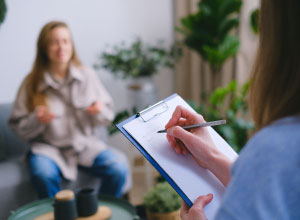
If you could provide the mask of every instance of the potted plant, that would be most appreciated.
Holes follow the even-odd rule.
[[[133,106],[135,106],[138,111],[151,104],[154,104],[157,100],[157,90],[152,80],[152,76],[158,73],[159,68],[167,67],[172,68],[175,64],[176,58],[179,53],[179,49],[175,49],[175,47],[165,48],[162,41],[157,43],[157,45],[150,45],[143,43],[141,39],[138,38],[129,45],[122,43],[113,47],[110,51],[103,52],[99,57],[98,62],[95,66],[97,68],[104,68],[108,70],[117,77],[125,79],[130,79],[130,82],[128,86],[129,90],[130,100],[134,100]]]
[[[211,91],[215,90],[220,84],[220,75],[223,64],[227,59],[236,55],[239,48],[239,40],[233,33],[234,28],[238,26],[239,22],[239,18],[238,14],[242,4],[242,0],[203,0],[198,3],[198,11],[181,19],[181,27],[177,27],[176,30],[183,34],[185,45],[194,50],[209,64],[211,75],[212,73]]]
[[[162,42],[159,42],[157,46],[153,46],[147,45],[141,41],[138,37],[132,44],[128,46],[123,43],[119,45],[113,47],[111,52],[104,52],[100,55],[99,60],[100,62],[95,65],[96,68],[102,67],[108,70],[118,77],[126,78],[130,78],[149,77],[157,73],[159,68],[164,67],[173,67],[175,63],[175,51],[174,47],[167,49],[163,47]]]
[[[144,203],[146,210],[146,215],[148,220],[179,220],[180,218],[180,213],[181,199],[180,197],[170,185],[166,182],[160,182],[162,183],[158,183],[147,191],[144,197]]]

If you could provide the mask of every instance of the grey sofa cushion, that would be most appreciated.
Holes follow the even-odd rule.
[[[4,136],[0,127],[0,161],[6,160],[4,159],[6,158],[4,144],[4,139],[3,141]]]
[[[11,211],[15,210],[21,206],[26,204],[29,202],[34,201],[37,197],[36,193],[33,188],[31,183],[25,161],[18,159],[11,159],[0,163],[0,176],[3,178],[0,182],[1,197],[0,202],[0,219],[7,219],[11,212]]]
[[[7,123],[11,110],[12,106],[12,104],[0,104],[0,160],[18,157],[24,155],[25,153],[28,149],[28,145],[22,141],[14,134],[12,130],[8,128]]]

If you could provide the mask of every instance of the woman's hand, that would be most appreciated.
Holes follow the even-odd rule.
[[[231,177],[230,174],[230,168],[233,162],[217,149],[213,141],[207,128],[195,128],[188,131],[184,130],[181,126],[188,125],[205,122],[202,116],[191,111],[181,106],[177,106],[171,118],[165,127],[167,130],[167,139],[172,148],[179,154],[185,154],[189,151],[197,163],[201,166],[210,170],[223,184],[225,187],[229,182]]]
[[[185,154],[189,151],[201,167],[208,168],[209,164],[212,154],[217,150],[212,140],[207,128],[197,128],[187,131],[180,127],[180,126],[196,124],[205,122],[202,116],[191,111],[181,106],[177,106],[171,118],[165,127],[167,130],[167,138],[169,143],[174,150],[179,154]]]
[[[92,115],[96,115],[96,114],[100,113],[101,107],[100,103],[99,101],[95,101],[92,105],[87,108],[87,110],[88,114]]]
[[[49,124],[52,120],[52,119],[56,117],[56,115],[48,111],[48,108],[45,106],[37,106],[36,109],[36,115],[39,121],[43,124]]]
[[[207,195],[198,197],[197,199],[191,208],[189,208],[187,204],[183,201],[182,202],[181,210],[180,211],[180,215],[182,220],[207,220],[203,210],[206,205],[212,201],[213,197],[212,193]]]

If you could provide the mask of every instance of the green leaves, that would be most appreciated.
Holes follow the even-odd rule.
[[[207,121],[212,121],[214,120],[227,119],[227,125],[217,126],[213,128],[232,146],[235,151],[239,152],[246,143],[247,142],[249,133],[254,129],[254,125],[252,121],[248,121],[243,118],[248,112],[248,105],[246,99],[247,92],[249,87],[249,82],[245,83],[241,88],[239,88],[236,81],[232,81],[225,87],[216,89],[209,98],[207,104],[202,104],[198,106],[194,103],[189,102],[193,108],[199,113],[202,114]]]
[[[241,11],[240,10],[242,5],[242,1],[238,0],[219,0],[220,8],[220,13],[221,17],[223,17],[229,15],[233,13]],[[208,1],[210,0],[206,0]]]
[[[138,112],[137,111],[136,107],[134,107],[130,110],[124,110],[117,113],[114,119],[108,128],[107,127],[109,135],[112,135],[119,131],[118,130],[115,125],[129,117],[129,116],[134,115]]]
[[[238,38],[231,35],[230,32],[239,25],[239,21],[238,14],[242,4],[242,0],[203,0],[198,3],[198,12],[191,14],[186,17],[181,19],[182,26],[175,29],[180,32],[185,36],[184,41],[185,44],[192,49],[196,50],[204,59],[208,61],[212,69],[220,69],[225,61],[231,56],[235,56],[239,48],[239,42]]]
[[[0,0],[0,24],[4,21],[7,9],[5,2],[5,0]]]
[[[103,52],[99,58],[99,62],[94,66],[97,68],[103,67],[109,70],[116,76],[120,76],[120,75],[124,78],[131,77],[150,76],[157,73],[158,68],[163,67],[174,67],[176,58],[180,55],[180,49],[173,47],[169,49],[165,49],[161,44],[157,46],[152,46],[144,45],[140,39],[138,39],[129,46],[122,44],[113,48],[112,52]]]
[[[206,54],[206,59],[215,70],[221,69],[221,68],[223,64],[229,57],[233,56],[238,52],[239,48],[239,41],[237,37],[233,36],[227,36],[224,40],[224,41],[219,44],[217,48],[206,45],[203,46],[203,50]]]
[[[181,205],[181,199],[180,197],[175,191],[168,183],[169,182],[163,182],[157,184],[148,191],[146,193],[144,197],[144,203],[147,209],[152,212],[157,213],[166,213],[174,211],[179,209]]]
[[[257,9],[259,8],[255,9],[251,12],[250,19],[250,24],[252,31],[256,34],[258,34],[259,17],[259,9]]]

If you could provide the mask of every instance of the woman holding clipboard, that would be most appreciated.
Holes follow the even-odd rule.
[[[299,173],[300,167],[300,104],[299,100],[300,88],[300,58],[299,54],[300,48],[300,2],[296,0],[283,1],[279,0],[261,0],[260,13],[260,31],[259,46],[255,65],[252,72],[250,92],[250,106],[257,131],[241,152],[239,157],[233,164],[220,152],[215,147],[206,128],[198,128],[187,131],[179,126],[205,122],[201,115],[197,115],[182,107],[178,106],[166,126],[167,132],[167,138],[170,144],[178,154],[185,154],[188,150],[200,165],[210,170],[226,187],[226,192],[221,206],[216,217],[217,220],[224,219],[300,219],[300,177]],[[204,207],[212,201],[214,195],[208,194],[199,197],[190,209],[183,201],[181,211],[181,219],[206,220]]]

